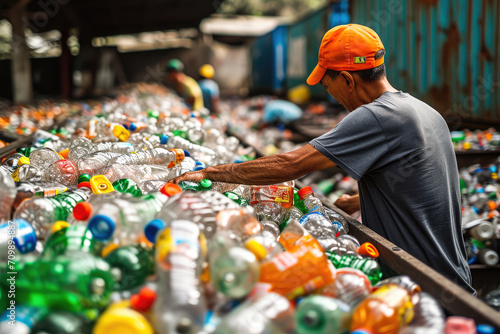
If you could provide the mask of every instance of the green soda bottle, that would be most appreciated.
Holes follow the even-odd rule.
[[[24,219],[30,223],[34,229],[36,234],[39,239],[44,239],[46,233],[51,228],[52,224],[58,221],[66,221],[69,215],[72,211],[75,205],[80,202],[85,201],[89,198],[91,193],[90,189],[82,188],[48,198],[35,197],[22,202],[14,214],[14,219],[19,218]]]
[[[120,179],[112,183],[113,186],[115,190],[121,193],[128,193],[134,196],[134,197],[138,197],[142,196],[142,192],[141,190],[135,182],[129,179]]]
[[[241,206],[245,206],[249,205],[249,202],[246,198],[242,197],[236,193],[231,191],[228,191],[223,193],[223,195],[227,197],[233,201]]]
[[[83,252],[92,254],[99,257],[104,247],[103,243],[95,239],[90,231],[84,225],[72,225],[61,229],[54,233],[46,240],[42,256],[46,258],[53,258],[57,256],[66,254],[69,252]]]
[[[49,259],[42,257],[20,264],[16,280],[16,301],[22,304],[38,307],[44,307],[53,310],[61,310],[84,313],[91,318],[96,316],[98,311],[108,305],[115,282],[108,263],[101,259],[90,254],[82,252],[68,252],[63,255],[59,255]]]
[[[308,297],[300,301],[298,305],[295,317],[296,321],[296,330],[298,334],[328,334],[332,333],[345,334],[349,333],[349,329],[351,318],[351,310],[349,305],[337,299],[319,295]]]
[[[308,209],[300,198],[298,194],[298,189],[296,188],[294,188],[294,198],[293,205],[296,207],[304,214],[308,213]]]
[[[374,285],[379,282],[382,277],[382,272],[380,268],[379,264],[376,259],[359,257],[358,255],[341,255],[327,251],[325,253],[330,260],[337,269],[347,267],[357,269],[364,273],[369,279],[373,286]]]
[[[207,179],[204,179],[199,182],[187,181],[183,181],[179,183],[179,187],[184,191],[197,191],[195,192],[211,190],[212,186],[212,181]]]
[[[24,156],[29,158],[30,154],[38,148],[34,147],[28,147],[26,148],[21,148],[17,149],[17,153],[20,153],[24,155]]]
[[[30,333],[35,334],[53,333],[54,334],[91,334],[92,330],[92,323],[81,314],[63,311],[55,311],[49,313],[35,323]]]
[[[117,291],[129,290],[142,284],[148,276],[154,274],[154,268],[155,264],[154,259],[154,249],[138,244],[135,245],[130,245],[117,248],[107,255],[104,259],[110,266],[113,274],[118,280],[114,286],[114,290]]]

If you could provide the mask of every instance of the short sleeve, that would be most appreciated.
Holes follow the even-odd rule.
[[[355,179],[359,181],[381,157],[385,155],[389,150],[388,142],[384,133],[377,119],[370,110],[364,107],[360,107],[348,115],[331,130],[327,133],[311,141],[310,144],[340,167]]]

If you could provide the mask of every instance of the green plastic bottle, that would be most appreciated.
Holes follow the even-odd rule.
[[[300,198],[298,194],[298,189],[296,188],[294,188],[294,198],[293,205],[296,207],[304,214],[308,213],[308,209]]]
[[[369,279],[373,286],[374,285],[379,282],[382,277],[382,272],[380,268],[379,264],[376,259],[370,258],[363,258],[356,255],[341,255],[327,251],[326,250],[326,255],[337,269],[347,267],[357,269],[364,273]]]
[[[241,206],[245,206],[249,205],[249,201],[245,198],[242,197],[236,193],[231,191],[228,191],[223,193],[223,195],[224,195],[233,201]]]
[[[143,195],[141,190],[138,186],[133,180],[127,179],[120,179],[112,183],[113,186],[115,190],[121,193],[128,193],[134,196],[135,197],[139,197]]]
[[[84,225],[72,225],[61,229],[54,233],[46,240],[42,256],[46,258],[53,258],[56,256],[67,254],[69,252],[83,252],[92,254],[99,257],[104,247],[103,243],[95,239],[90,231]]]
[[[281,232],[282,231],[283,231],[286,226],[294,219],[299,220],[301,219],[303,215],[301,210],[294,205],[293,207],[288,208],[284,219],[281,223],[279,227]]]
[[[29,158],[30,154],[38,148],[35,147],[29,147],[25,148],[21,148],[17,149],[17,152],[23,154],[24,156]]]
[[[91,334],[92,330],[92,324],[87,318],[80,314],[63,311],[55,311],[49,313],[35,323],[30,333],[31,334],[43,334],[47,333],[58,334]]]
[[[154,259],[154,250],[146,246],[138,244],[134,245],[130,245],[117,248],[107,255],[104,259],[111,267],[111,270],[118,280],[114,286],[114,290],[117,291],[129,290],[143,284],[148,276],[154,274],[154,268],[155,264]]]
[[[183,181],[179,183],[179,187],[184,191],[197,191],[195,192],[211,190],[212,186],[212,181],[207,179],[204,179],[199,182],[187,181]]]
[[[324,296],[318,295],[308,297],[300,301],[298,305],[295,317],[296,321],[296,330],[298,334],[328,334],[333,333],[344,334],[349,333],[349,329],[351,317],[351,310],[349,305],[337,299]]]
[[[108,305],[112,289],[115,285],[115,281],[111,272],[109,264],[103,260],[90,254],[82,252],[70,252],[48,259],[43,257],[20,264],[17,270],[16,285],[16,302],[36,307],[44,307],[53,310],[61,310],[85,313],[87,317],[95,317],[98,311]]]

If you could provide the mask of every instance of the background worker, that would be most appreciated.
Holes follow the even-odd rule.
[[[219,104],[220,92],[218,84],[212,79],[215,73],[214,69],[210,64],[206,64],[200,67],[199,72],[201,79],[198,83],[201,89],[203,98],[204,106],[209,110],[211,114],[218,114],[220,110],[219,109]]]
[[[311,85],[321,83],[332,96],[351,112],[331,130],[298,150],[287,153],[268,156],[244,163],[222,165],[184,174],[172,181],[211,179],[218,181],[247,184],[271,184],[296,179],[308,173],[336,166],[340,167],[358,181],[359,193],[363,223],[380,235],[386,238],[468,291],[473,292],[461,226],[460,190],[457,164],[447,125],[441,115],[428,105],[406,93],[396,90],[387,80],[384,62],[384,47],[378,35],[371,29],[360,25],[350,24],[335,27],[326,33],[320,47],[318,64],[306,82]]]
[[[184,65],[180,60],[176,59],[171,59],[166,66],[167,77],[169,81],[173,84],[176,91],[185,101],[191,108],[193,110],[199,110],[204,107],[202,93],[200,87],[196,81],[192,78],[188,76],[183,73],[184,69]]]

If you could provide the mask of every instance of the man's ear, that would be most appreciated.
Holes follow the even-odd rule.
[[[345,80],[345,83],[349,91],[352,92],[354,89],[355,85],[355,81],[353,77],[349,72],[345,71],[341,71],[340,75],[341,75],[343,80]]]

